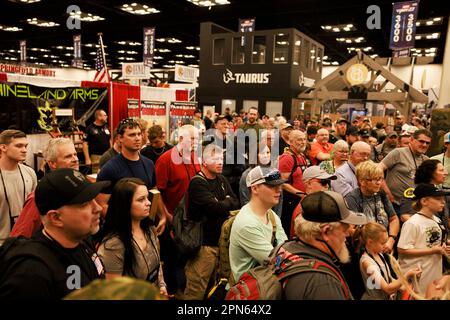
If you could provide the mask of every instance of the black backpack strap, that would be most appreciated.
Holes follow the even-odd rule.
[[[297,168],[298,168],[298,164],[296,155],[289,149],[288,149],[284,152],[291,154],[292,158],[293,158],[294,164],[289,176],[289,184],[291,184],[292,186],[293,180],[293,175]]]

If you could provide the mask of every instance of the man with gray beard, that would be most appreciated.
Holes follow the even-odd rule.
[[[295,232],[298,238],[282,246],[289,253],[297,255],[305,259],[314,259],[316,264],[321,265],[323,273],[318,271],[303,272],[292,275],[284,285],[284,294],[286,299],[291,300],[349,300],[353,298],[346,281],[339,267],[340,263],[349,263],[350,255],[345,243],[346,238],[349,232],[350,225],[361,225],[367,223],[367,217],[363,214],[350,211],[346,205],[342,195],[332,191],[321,191],[306,196],[302,202],[302,215],[297,217],[295,223]]]
[[[281,221],[286,234],[289,234],[292,214],[300,201],[301,195],[305,193],[306,189],[302,181],[303,172],[307,166],[307,161],[305,156],[303,153],[306,147],[306,134],[298,130],[292,130],[289,136],[289,148],[279,157],[279,170],[283,179],[287,180],[287,183],[283,183],[283,203]]]

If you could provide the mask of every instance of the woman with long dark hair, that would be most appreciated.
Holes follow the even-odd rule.
[[[98,253],[105,266],[106,272],[106,278],[114,278],[120,276],[128,276],[146,280],[154,284],[160,288],[161,294],[167,295],[166,285],[164,281],[160,260],[159,245],[155,229],[149,216],[150,204],[147,187],[142,180],[135,178],[123,178],[117,182],[113,190],[108,205],[108,209],[102,231],[103,236],[98,251]]]

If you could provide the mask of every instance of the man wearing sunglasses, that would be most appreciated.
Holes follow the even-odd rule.
[[[331,180],[336,180],[337,178],[334,174],[329,174],[323,169],[318,166],[311,166],[306,169],[303,173],[302,180],[305,186],[306,190],[305,194],[308,195],[317,192],[322,191],[326,191],[330,189]],[[292,216],[290,234],[290,238],[293,238],[295,236],[295,232],[294,228],[295,224],[295,220],[297,216],[301,215],[301,201],[294,211]]]
[[[426,129],[422,129],[414,132],[408,147],[398,148],[390,152],[379,164],[383,170],[387,172],[386,180],[383,184],[383,188],[387,194],[397,213],[400,214],[400,203],[403,198],[403,194],[406,189],[414,187],[414,180],[415,172],[422,162],[429,158],[425,155],[430,145],[432,136],[430,131]]]
[[[257,166],[250,171],[247,176],[246,183],[251,193],[250,202],[243,206],[234,221],[231,231],[229,252],[232,275],[236,281],[245,272],[259,264],[261,265],[276,245],[285,241],[287,237],[282,227],[280,218],[270,209],[279,202],[281,194],[281,185],[287,181],[282,179],[279,170]]]

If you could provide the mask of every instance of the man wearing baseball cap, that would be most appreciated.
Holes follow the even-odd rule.
[[[287,237],[282,227],[280,218],[275,214],[271,208],[278,203],[281,195],[281,185],[287,181],[282,179],[280,172],[276,169],[257,166],[248,173],[246,180],[246,185],[250,190],[250,202],[243,206],[234,221],[231,231],[229,252],[232,275],[235,281],[245,272],[259,264],[261,265],[276,245],[284,242]]]
[[[306,196],[302,202],[302,215],[296,219],[295,230],[298,239],[283,246],[285,250],[300,256],[316,260],[316,265],[321,265],[330,272],[325,273],[319,272],[302,272],[291,276],[285,285],[285,293],[286,299],[295,300],[344,300],[353,299],[344,276],[339,268],[339,264],[349,262],[350,255],[345,243],[346,238],[349,234],[349,225],[362,225],[368,222],[363,213],[357,213],[350,211],[346,205],[342,195],[332,191],[320,191]]]
[[[329,190],[330,186],[331,180],[336,180],[337,178],[335,175],[329,174],[324,170],[318,166],[311,166],[306,169],[303,173],[302,180],[304,184],[306,189],[305,194],[308,195],[316,192]],[[301,202],[295,209],[292,215],[291,225],[290,232],[290,238],[295,237],[295,220],[297,216],[301,215]]]
[[[447,132],[444,136],[443,145],[444,143],[444,152],[435,156],[431,157],[431,159],[435,159],[440,161],[443,165],[446,170],[446,171],[450,173],[450,132]],[[450,175],[448,175],[445,179],[444,183],[442,185],[444,189],[450,189]]]
[[[388,134],[387,135],[383,142],[375,147],[376,155],[377,162],[381,161],[387,154],[396,148],[397,148],[398,140],[398,136],[397,132],[393,131]]]
[[[44,227],[42,232],[35,233],[30,240],[23,240],[19,243],[11,246],[5,257],[7,267],[5,273],[0,281],[0,299],[31,299],[56,300],[62,298],[72,291],[88,284],[95,279],[104,277],[103,265],[93,249],[84,240],[99,230],[99,220],[102,207],[96,202],[95,198],[110,182],[104,182],[90,183],[83,174],[76,170],[69,168],[62,168],[51,172],[45,175],[38,184],[35,193],[36,206],[39,210]]]

